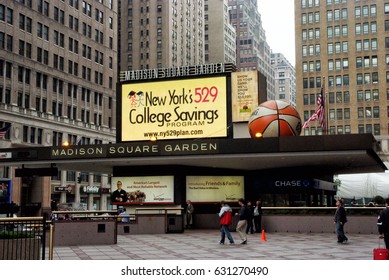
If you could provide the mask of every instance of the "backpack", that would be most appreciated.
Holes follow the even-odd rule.
[[[232,212],[230,211],[228,211],[224,213],[220,220],[220,224],[223,225],[231,225],[232,223]]]

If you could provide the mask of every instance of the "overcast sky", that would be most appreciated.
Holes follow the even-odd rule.
[[[258,0],[258,9],[262,19],[263,28],[265,29],[266,39],[270,47],[274,53],[283,53],[291,64],[295,67],[295,48],[294,15],[294,0]]]

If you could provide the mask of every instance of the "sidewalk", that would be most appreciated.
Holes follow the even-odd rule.
[[[338,244],[335,234],[324,233],[320,234],[294,233],[266,233],[266,241],[262,241],[260,233],[248,235],[248,245],[241,245],[237,232],[232,232],[236,245],[219,245],[220,235],[219,230],[187,230],[182,234],[167,234],[119,235],[117,244],[113,245],[54,247],[53,260],[145,260],[149,259],[158,260],[198,260],[237,259],[290,260],[373,260],[373,248],[378,247],[378,234],[346,234],[349,240],[347,244]],[[381,247],[385,246],[382,239]],[[47,259],[50,254],[46,253]]]

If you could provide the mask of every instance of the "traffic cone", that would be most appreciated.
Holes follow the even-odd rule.
[[[262,232],[261,241],[267,241],[266,238],[265,234],[265,230],[263,228]]]

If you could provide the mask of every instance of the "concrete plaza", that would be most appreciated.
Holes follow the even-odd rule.
[[[373,260],[373,248],[379,247],[378,234],[346,234],[349,240],[347,244],[338,244],[335,233],[331,234],[327,233],[265,233],[266,241],[262,241],[262,233],[248,234],[248,245],[241,245],[237,232],[232,232],[236,245],[219,245],[220,235],[219,230],[187,230],[181,234],[160,234],[118,235],[117,244],[112,245],[82,246],[54,246],[53,259],[58,260],[220,260],[224,259],[257,260]],[[384,247],[384,243],[381,239],[381,247]],[[47,260],[49,255],[47,252]]]

